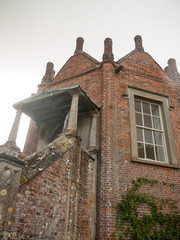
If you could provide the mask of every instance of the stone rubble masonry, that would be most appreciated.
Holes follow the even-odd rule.
[[[143,49],[141,36],[135,36],[135,49],[125,56],[117,61],[113,61],[112,40],[108,39],[106,43],[105,52],[110,55],[100,63],[82,50],[83,40],[79,39],[75,53],[65,64],[57,74],[52,81],[44,81],[38,87],[38,92],[45,90],[76,85],[80,85],[87,95],[97,106],[102,106],[97,124],[97,144],[100,153],[95,155],[82,149],[79,138],[74,135],[70,137],[65,133],[52,143],[42,153],[35,153],[40,133],[38,127],[31,123],[24,150],[24,154],[33,154],[25,158],[25,167],[22,172],[21,179],[22,183],[18,190],[10,232],[17,232],[19,239],[42,239],[46,240],[73,239],[85,240],[91,239],[104,240],[113,239],[112,235],[115,230],[115,204],[122,199],[122,195],[132,186],[131,181],[141,177],[158,180],[169,184],[162,188],[162,183],[150,191],[158,197],[175,199],[180,204],[180,119],[180,88],[179,73],[172,74],[173,69],[178,70],[171,66],[171,76],[159,66],[157,62]],[[133,161],[132,160],[129,99],[128,92],[129,87],[145,92],[167,97],[170,104],[169,112],[177,160],[177,164],[174,168],[167,165]],[[171,183],[174,187],[168,188]],[[173,60],[168,64],[174,64]]]
[[[21,177],[21,173],[23,166],[23,162],[14,157],[4,154],[6,153],[1,153],[0,156],[0,236],[2,236],[2,231],[6,231],[9,227],[11,225],[12,217],[14,210],[16,199],[16,195],[18,190],[20,177]]]

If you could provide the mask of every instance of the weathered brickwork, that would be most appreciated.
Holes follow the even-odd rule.
[[[73,148],[69,145],[74,141],[70,139],[68,144],[66,139],[60,136],[60,142],[56,140],[56,144],[51,144],[47,149],[33,157],[28,157],[26,163],[27,165],[29,160],[29,168],[34,168],[35,175],[32,179],[32,171],[23,173],[20,186],[17,194],[16,203],[13,210],[14,212],[12,222],[8,232],[10,236],[15,233],[16,239],[71,239],[75,237],[78,239],[93,239],[95,219],[95,194],[96,170],[95,166],[96,160],[86,152],[79,150],[81,149],[79,144],[73,143],[74,147]],[[41,158],[42,163],[44,164],[45,160],[49,158],[50,154],[52,163],[47,168],[47,164],[44,165],[45,169],[40,169],[38,164],[38,168],[33,165],[37,164],[37,160],[32,163],[32,159],[37,158],[37,159]],[[60,150],[56,147],[61,145],[61,151],[69,151],[61,157],[57,157]],[[25,174],[29,175],[29,180],[24,178]],[[7,231],[4,231],[4,236]]]
[[[66,203],[68,196],[68,185],[67,166],[65,163],[66,159],[59,159],[47,169],[38,175],[33,179],[29,182],[20,187],[19,191],[17,195],[17,200],[15,210],[14,219],[12,227],[12,231],[17,232],[19,239],[61,239],[64,234],[65,217]]]
[[[75,54],[74,56],[70,58],[64,66],[56,76],[54,80],[54,82],[64,81],[65,79],[69,79],[76,76],[76,77],[79,75],[87,74],[87,72],[95,71],[93,70],[97,68],[98,68],[100,64],[94,59],[93,59],[86,54]]]
[[[180,207],[180,102],[180,76],[175,65],[175,60],[168,61],[168,66],[165,71],[161,68],[149,54],[144,51],[141,37],[136,35],[135,42],[136,48],[126,56],[115,62],[112,51],[112,42],[109,38],[105,40],[105,51],[103,55],[103,61],[99,62],[83,51],[83,38],[77,39],[77,46],[74,54],[61,69],[53,79],[51,73],[54,74],[53,66],[50,62],[51,71],[47,73],[38,87],[38,92],[50,89],[54,89],[79,85],[95,105],[101,107],[97,125],[95,151],[91,153],[90,148],[82,149],[81,141],[76,132],[69,135],[65,132],[56,139],[41,153],[32,153],[36,152],[41,132],[41,128],[32,123],[28,133],[24,151],[28,156],[24,159],[25,164],[21,178],[22,184],[19,188],[10,232],[17,232],[22,239],[45,239],[54,240],[58,239],[101,240],[113,239],[112,235],[115,230],[115,221],[116,217],[115,206],[122,196],[132,185],[131,181],[141,177],[156,179],[161,183],[166,182],[167,186],[160,184],[150,189],[146,186],[143,191],[151,193],[158,197],[171,198],[178,201]],[[170,141],[166,135],[167,163],[150,161],[134,158],[133,147],[133,142],[136,137],[132,132],[132,104],[131,97],[132,91],[138,91],[146,94],[160,97],[164,99],[168,107],[162,111],[162,116],[168,119],[168,125],[164,127],[166,133],[173,132]],[[57,159],[43,155],[47,151],[52,153],[51,146],[55,146],[54,153]],[[41,158],[35,162],[37,167],[32,169],[34,156]],[[140,213],[148,212],[146,206],[143,210],[139,209]],[[140,99],[151,99],[148,97],[140,96]],[[151,100],[160,104],[160,100]],[[173,187],[169,187],[173,183]],[[66,143],[71,145],[64,145]]]
[[[103,138],[101,144],[101,159],[102,163],[101,167],[100,194],[100,214],[99,227],[100,231],[99,236],[100,239],[109,239],[114,230],[113,220],[115,217],[114,205],[118,194],[120,200],[122,192],[125,192],[130,185],[132,180],[141,177],[146,177],[151,179],[157,179],[161,182],[175,183],[176,187],[176,190],[173,194],[165,190],[158,192],[159,197],[171,197],[179,200],[180,195],[179,174],[179,170],[139,163],[131,162],[131,142],[130,119],[129,99],[125,98],[126,87],[132,87],[167,96],[170,98],[171,104],[174,108],[173,110],[169,110],[173,130],[173,134],[178,162],[180,161],[180,149],[179,138],[180,126],[179,122],[180,112],[176,96],[176,92],[172,83],[172,81],[167,78],[157,64],[145,53],[135,52],[130,60],[125,60],[121,62],[124,68],[116,75],[113,70],[113,65],[110,66],[106,72],[108,76],[108,80],[106,80],[106,88],[101,91],[105,94],[103,100],[104,100],[101,111],[102,117]],[[106,112],[103,120],[103,110]],[[138,68],[137,65],[136,60],[138,63]],[[103,163],[103,158],[105,159]]]
[[[66,144],[67,140],[61,137],[61,150],[57,148],[58,144],[52,144],[43,152],[34,157],[32,157],[26,160],[27,163],[32,170],[36,172],[36,174],[32,179],[32,171],[28,174],[28,169],[24,172],[20,181],[22,184],[18,190],[16,204],[14,211],[13,221],[10,232],[16,232],[18,236],[17,239],[62,239],[65,233],[66,209],[66,204],[69,197],[68,192],[70,168],[70,161],[71,163],[74,155],[74,150],[68,150],[74,147]],[[36,158],[41,160],[44,165],[45,160],[49,158],[48,162],[44,166],[34,165],[38,164],[37,160],[32,163],[32,159]],[[59,151],[69,151],[59,158]],[[71,140],[68,144],[72,144]],[[50,160],[52,163],[48,163]]]
[[[96,202],[96,160],[91,157],[90,158],[88,153],[84,151],[83,150],[81,154],[80,171],[79,192],[78,197],[78,201],[77,222],[77,239],[88,240],[94,239],[95,232],[96,214],[95,210]]]

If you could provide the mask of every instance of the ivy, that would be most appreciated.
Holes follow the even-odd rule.
[[[147,184],[151,187],[156,184],[160,184],[160,182],[156,180],[152,180],[145,178],[139,178],[132,182],[132,188],[127,191],[122,197],[122,201],[116,205],[116,228],[115,239],[123,240],[127,239],[136,240],[180,240],[180,216],[179,212],[177,208],[176,202],[171,199],[163,198],[158,198],[152,195],[146,193],[138,192],[143,184]],[[144,214],[140,216],[139,209],[144,206],[149,209],[149,214]],[[175,186],[164,182],[161,184],[171,187]],[[164,211],[168,206],[169,212]]]

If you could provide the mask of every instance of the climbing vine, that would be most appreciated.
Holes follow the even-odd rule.
[[[151,187],[156,184],[168,185],[166,182],[161,183],[156,180],[150,180],[146,178],[138,178],[137,180],[132,182],[133,185],[131,189],[127,191],[127,193],[123,195],[121,202],[117,204],[116,209],[116,228],[115,239],[124,240],[124,239],[141,240],[180,240],[180,215],[177,207],[176,202],[171,199],[163,198],[158,198],[152,195],[138,191],[143,184],[147,184]],[[140,207],[144,211],[148,209],[145,214],[141,213],[140,215]],[[169,187],[174,187],[170,184]]]

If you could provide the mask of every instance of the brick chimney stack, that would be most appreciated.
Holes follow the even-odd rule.
[[[171,57],[168,61],[168,64],[169,74],[174,74],[178,73],[177,67],[176,64],[176,60],[172,58]]]
[[[114,60],[114,56],[112,52],[112,40],[110,38],[106,38],[104,42],[104,48],[103,61],[108,60],[114,61],[112,60]]]
[[[170,58],[168,61],[168,65],[169,66],[165,67],[164,71],[167,75],[167,76],[173,80],[175,82],[180,83],[180,73],[178,71],[176,64],[176,60],[174,58]]]
[[[165,74],[169,76],[169,67],[167,65],[164,69]]]
[[[42,82],[51,82],[53,79],[55,75],[54,66],[55,65],[51,62],[48,62],[46,66],[46,69],[45,74],[42,80]]]
[[[83,52],[83,47],[84,39],[82,37],[78,37],[76,41],[76,49],[74,53],[75,54]]]
[[[138,35],[134,37],[135,44],[135,48],[139,51],[144,51],[144,49],[142,43],[142,37],[139,35]]]

